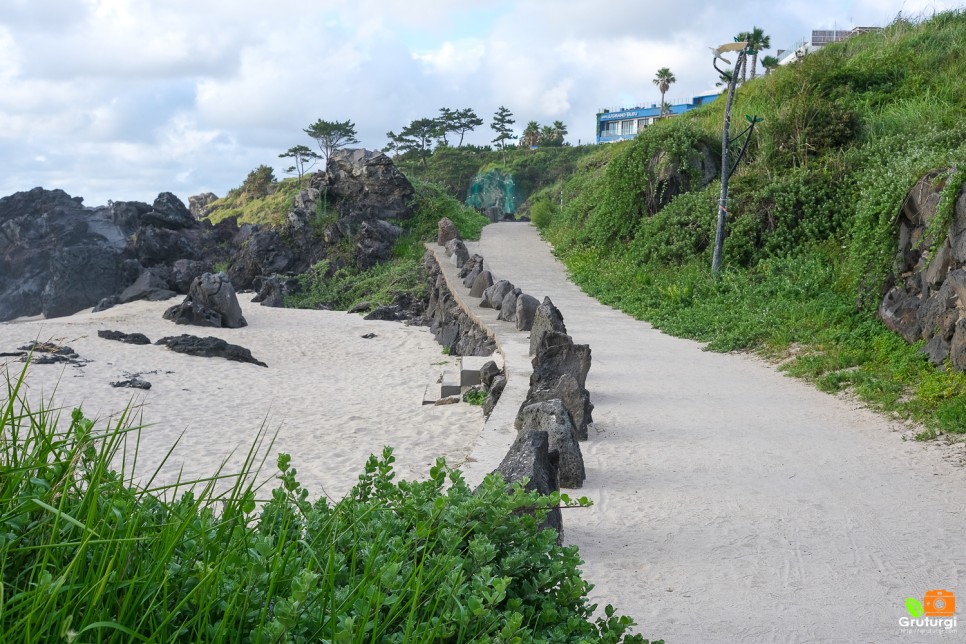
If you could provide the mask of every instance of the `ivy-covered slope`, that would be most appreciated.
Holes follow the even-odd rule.
[[[924,437],[966,430],[966,376],[952,368],[934,368],[920,352],[884,327],[875,312],[893,272],[897,246],[896,218],[907,192],[928,172],[939,171],[937,182],[946,186],[931,231],[948,228],[966,164],[966,79],[961,73],[966,41],[966,13],[946,12],[920,24],[898,21],[883,30],[836,44],[738,88],[732,123],[746,123],[744,115],[764,117],[731,181],[724,273],[717,279],[709,272],[720,181],[707,170],[719,163],[724,101],[650,127],[633,141],[604,147],[580,160],[577,173],[531,198],[530,212],[580,285],[595,296],[669,332],[706,341],[712,350],[755,350],[786,361],[783,369],[814,380],[824,391],[851,389],[874,407],[925,423]]]

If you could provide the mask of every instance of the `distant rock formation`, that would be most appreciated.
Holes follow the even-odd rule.
[[[219,198],[214,193],[208,192],[189,197],[189,201],[188,208],[191,215],[196,219],[200,220],[207,216],[208,212],[207,207]]]
[[[278,274],[301,274],[323,259],[330,259],[329,270],[334,272],[349,262],[367,268],[390,259],[396,242],[403,232],[402,225],[411,218],[412,210],[409,204],[415,193],[413,187],[384,153],[365,150],[336,150],[329,158],[327,170],[313,174],[309,187],[299,193],[281,228],[243,226],[239,232],[238,249],[227,271],[237,289],[251,288],[256,277]],[[352,257],[346,257],[344,252],[331,253],[333,246],[352,248]]]
[[[143,276],[143,285],[125,295],[125,300],[161,296],[162,292],[180,290],[173,280],[175,262],[180,261],[227,260],[228,244],[234,231],[194,220],[182,202],[171,193],[161,193],[152,205],[139,202],[119,202],[96,208],[84,207],[80,197],[72,197],[63,191],[35,188],[0,199],[0,321],[41,314],[48,318],[69,315],[113,297],[119,302],[121,294]]]
[[[338,150],[330,156],[327,171],[313,174],[309,187],[298,195],[281,228],[238,224],[232,216],[215,225],[199,220],[215,197],[211,192],[191,198],[190,210],[173,193],[161,192],[153,203],[117,202],[94,208],[84,207],[81,197],[73,197],[62,191],[37,188],[0,199],[0,321],[41,314],[47,317],[65,316],[96,305],[98,310],[136,299],[157,299],[187,293],[193,280],[220,264],[228,265],[228,273],[235,290],[252,288],[256,278],[278,275],[285,279],[301,273],[326,258],[333,272],[349,264],[367,268],[391,258],[394,247],[412,213],[413,187],[384,154],[365,150]],[[279,298],[272,297],[270,304],[279,304]]]

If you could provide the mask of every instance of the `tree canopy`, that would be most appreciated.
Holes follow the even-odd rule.
[[[506,151],[507,141],[513,138],[512,126],[515,122],[512,112],[506,107],[501,105],[496,112],[490,125],[491,129],[497,134],[492,142],[503,151],[504,167],[506,164]]]
[[[756,76],[759,51],[770,48],[770,36],[766,35],[761,27],[754,26],[752,31],[746,33],[747,39],[749,46],[752,62],[750,75],[753,80]]]
[[[348,145],[359,143],[355,127],[350,119],[343,122],[333,121],[327,121],[320,119],[304,130],[310,137],[316,141],[327,164],[327,162],[332,152]]]
[[[302,145],[298,145],[290,148],[284,153],[279,154],[279,158],[292,158],[294,165],[286,169],[285,172],[297,174],[299,186],[301,187],[302,178],[306,170],[310,169],[322,157],[306,146]]]

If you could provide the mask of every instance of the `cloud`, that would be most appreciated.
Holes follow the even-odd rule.
[[[760,24],[772,37],[772,49],[787,47],[816,28],[886,23],[896,15],[948,8],[955,3],[923,0],[790,1],[782,3],[745,0],[726,6],[691,0],[663,3],[616,0],[598,4],[579,0],[413,0],[402,4],[379,0],[274,0],[269,5],[231,0],[6,0],[0,19],[0,153],[15,166],[0,177],[0,195],[44,185],[87,197],[88,204],[121,199],[151,200],[159,191],[174,190],[184,198],[201,190],[223,194],[260,163],[284,167],[277,154],[298,143],[312,144],[302,130],[317,119],[354,121],[364,146],[382,148],[387,130],[397,131],[414,119],[436,115],[440,107],[473,108],[486,122],[467,141],[487,144],[493,135],[488,126],[497,106],[506,105],[515,115],[518,133],[528,120],[565,122],[572,142],[593,140],[596,109],[604,106],[658,101],[659,95],[652,82],[656,70],[667,65],[678,78],[667,98],[687,98],[713,87],[716,76],[706,47],[730,40],[738,32]]]

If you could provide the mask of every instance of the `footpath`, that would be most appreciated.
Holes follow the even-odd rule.
[[[697,342],[674,338],[592,299],[567,280],[566,271],[529,223],[500,223],[486,227],[476,248],[497,279],[507,279],[539,300],[548,295],[561,312],[573,341],[591,346],[593,362],[587,382],[595,406],[589,440],[581,443],[588,478],[580,493],[595,501],[592,508],[564,512],[565,542],[580,546],[585,577],[596,586],[590,597],[602,607],[609,603],[638,622],[637,632],[675,644],[683,642],[966,642],[966,467],[945,460],[937,446],[901,440],[901,426],[846,399],[827,395],[751,356],[705,352]],[[903,627],[907,597],[922,598],[936,588],[959,594],[956,629]]]

